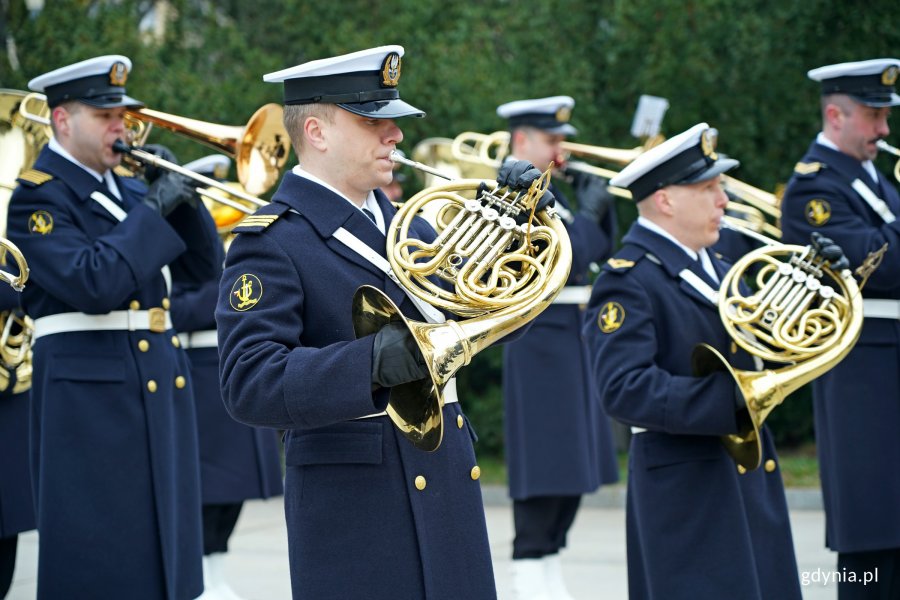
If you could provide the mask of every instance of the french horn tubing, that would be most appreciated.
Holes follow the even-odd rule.
[[[426,362],[430,376],[391,388],[387,414],[405,437],[419,449],[432,452],[440,446],[443,433],[442,407],[444,390],[451,378],[478,352],[527,323],[549,306],[565,285],[572,262],[571,246],[566,229],[552,207],[536,212],[535,207],[549,184],[549,169],[525,192],[519,193],[494,185],[485,189],[482,179],[457,179],[425,189],[406,201],[392,220],[387,233],[387,254],[394,280],[417,299],[466,319],[441,323],[421,322],[406,318],[384,292],[366,285],[356,291],[353,301],[353,321],[357,338],[377,332],[390,322],[403,322],[408,327]],[[421,213],[433,214],[437,238],[430,243],[410,235],[411,222]],[[394,154],[392,160],[435,174],[435,170]],[[444,282],[444,287],[433,282],[434,277]],[[484,193],[475,197],[480,185]]]
[[[889,144],[883,140],[876,140],[876,146],[881,150],[890,153],[898,158],[893,171],[894,176],[897,181],[900,182],[900,149],[897,148]]]
[[[745,409],[738,413],[738,432],[721,437],[725,448],[741,468],[751,470],[759,466],[762,455],[760,429],[768,416],[789,394],[836,366],[851,350],[859,338],[863,321],[861,285],[857,283],[849,269],[834,272],[814,244],[808,246],[788,245],[724,220],[721,225],[752,237],[765,245],[741,257],[724,276],[720,285],[718,306],[720,319],[732,340],[751,355],[769,363],[780,363],[788,366],[752,371],[734,369],[723,355],[707,344],[697,345],[692,356],[693,373],[698,377],[723,370],[732,376],[745,402]],[[864,281],[880,261],[880,254],[872,253],[857,272]],[[747,293],[743,283],[747,277],[756,291]]]

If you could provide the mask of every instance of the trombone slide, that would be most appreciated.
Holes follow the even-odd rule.
[[[161,168],[172,171],[208,186],[245,200],[259,206],[267,206],[266,202],[260,199],[240,191],[228,187],[220,182],[163,159],[149,152],[136,148],[132,148],[118,139],[113,145],[113,149],[118,152],[130,155],[142,162]],[[251,214],[255,211],[229,199],[197,186],[196,193],[228,206],[246,214]]]

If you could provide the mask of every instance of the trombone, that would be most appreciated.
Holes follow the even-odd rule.
[[[177,164],[161,158],[145,150],[138,148],[131,147],[121,140],[116,140],[113,145],[113,150],[130,156],[142,163],[169,170],[236,197],[249,202],[259,207],[268,205],[266,201],[236,189],[218,181],[185,168]],[[195,189],[196,193],[213,201],[223,204],[248,215],[256,211],[227,197],[220,195],[209,189],[197,186]]]
[[[898,157],[898,159],[895,165],[893,173],[896,180],[900,183],[900,149],[897,148],[889,144],[883,140],[876,141],[876,145],[879,149]]]
[[[212,190],[198,187],[196,191],[200,196],[229,207],[246,215],[253,214],[256,210],[232,199],[237,198],[258,207],[269,204],[253,194],[263,194],[273,185],[289,156],[290,140],[282,124],[283,108],[276,104],[267,104],[258,109],[244,127],[221,125],[178,116],[146,108],[128,110],[126,116],[129,138],[139,145],[145,141],[153,124],[212,147],[234,157],[243,191],[201,175],[119,140],[112,146],[115,151],[128,155],[140,162],[173,171],[224,193],[220,194]],[[18,109],[21,117],[49,127],[50,119],[40,114],[46,111],[46,96],[39,93],[28,93],[22,100]],[[29,103],[35,103],[30,110]]]

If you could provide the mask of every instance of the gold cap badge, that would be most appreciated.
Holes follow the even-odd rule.
[[[384,61],[382,68],[382,84],[387,87],[395,87],[398,85],[401,73],[401,56],[397,53],[393,52],[388,54]]]
[[[258,277],[252,274],[242,274],[231,287],[230,304],[233,309],[240,312],[247,311],[258,303],[261,298],[263,290],[261,282]]]
[[[705,156],[714,161],[719,159],[715,151],[717,143],[717,138],[718,134],[717,130],[713,128],[709,128],[702,132],[700,140],[701,142],[701,148]]]
[[[598,326],[603,333],[611,333],[619,329],[623,324],[625,316],[625,312],[623,307],[619,303],[610,301],[604,305],[598,316]]]
[[[900,73],[900,69],[896,65],[892,65],[883,71],[881,79],[882,84],[888,86],[893,86],[896,82],[898,78],[898,73]]]
[[[558,122],[565,123],[569,122],[572,113],[572,109],[568,106],[561,106],[556,112],[555,117]]]
[[[123,86],[126,84],[128,73],[128,69],[125,63],[117,60],[111,67],[109,73],[109,79],[110,85],[117,86]]]

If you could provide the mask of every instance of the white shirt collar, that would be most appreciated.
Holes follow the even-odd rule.
[[[111,170],[107,169],[102,175],[98,172],[86,166],[79,161],[58,142],[55,137],[51,136],[48,145],[50,149],[87,172],[99,182],[105,182],[107,186],[116,198],[120,200],[122,199],[120,192],[113,176]]]
[[[816,139],[816,143],[838,152],[842,152],[835,143],[825,136],[824,132],[819,132]],[[872,160],[866,160],[861,163],[863,167],[876,183],[878,180],[877,171]]]
[[[712,277],[714,281],[718,282],[719,280],[708,254],[704,248],[699,253],[683,244],[667,231],[652,221],[640,215],[637,220],[638,224],[655,233],[673,242],[694,260],[700,260],[702,266],[705,272]]]
[[[298,176],[309,180],[331,191],[347,201],[356,209],[362,211],[363,207],[369,210],[375,215],[376,220],[376,224],[381,232],[385,233],[385,225],[384,218],[376,200],[373,191],[369,191],[362,207],[354,202],[345,195],[332,186],[321,179],[304,170],[299,164],[292,168],[292,173]]]

